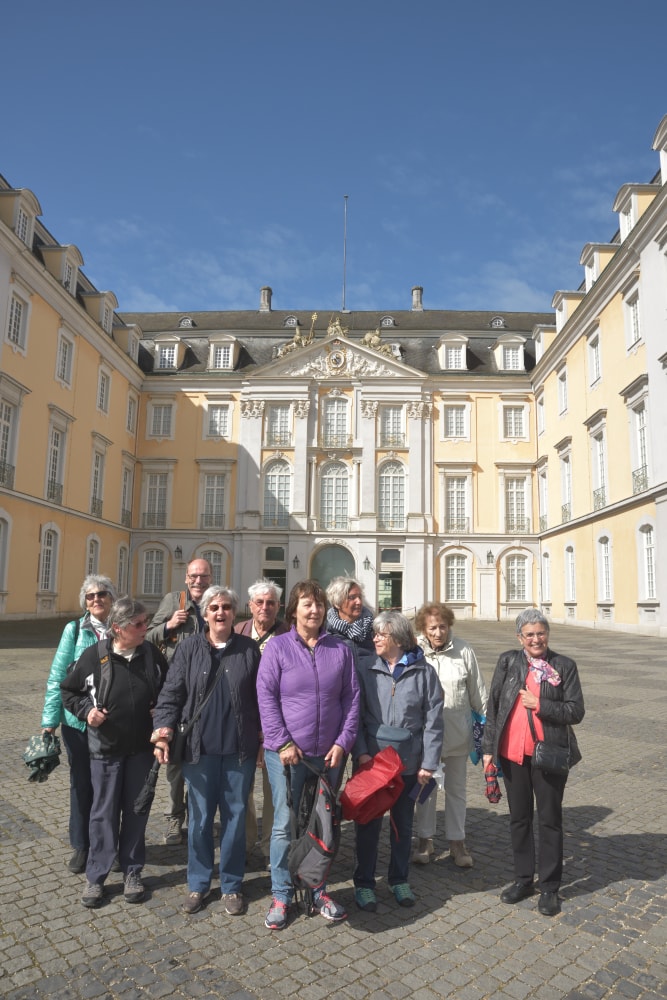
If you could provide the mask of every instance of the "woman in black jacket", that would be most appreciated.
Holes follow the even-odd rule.
[[[86,721],[93,797],[89,826],[90,844],[86,868],[87,884],[82,898],[83,906],[95,908],[102,902],[105,882],[117,854],[124,877],[124,898],[129,903],[141,902],[145,895],[141,874],[145,859],[145,830],[149,814],[136,816],[133,806],[151,768],[153,758],[150,740],[152,728],[151,717],[167,667],[166,660],[156,648],[144,640],[148,622],[145,606],[126,596],[113,603],[107,622],[108,638],[84,650],[72,670],[61,683],[63,706],[80,720]]]
[[[534,802],[537,806],[539,834],[538,882],[540,893],[538,908],[543,915],[552,916],[559,912],[558,890],[561,884],[563,856],[562,801],[567,777],[544,772],[532,764],[535,739],[570,749],[570,767],[582,759],[571,726],[583,720],[585,709],[576,662],[549,649],[549,623],[537,609],[528,608],[516,618],[517,635],[523,651],[507,651],[500,656],[492,679],[482,746],[485,767],[494,760],[502,766],[510,814],[510,826],[514,863],[515,881],[501,893],[501,900],[511,905],[534,893],[535,851],[533,828]],[[530,727],[529,714],[532,718],[535,735]]]

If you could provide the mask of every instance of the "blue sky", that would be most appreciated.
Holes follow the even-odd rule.
[[[76,243],[85,259],[84,271],[99,288],[114,290],[122,310],[257,309],[261,285],[272,286],[274,309],[338,309],[342,301],[343,197],[348,194],[347,307],[353,309],[410,309],[412,285],[423,285],[426,309],[548,310],[555,289],[577,288],[583,278],[578,258],[586,242],[606,242],[618,227],[611,205],[622,183],[649,181],[659,167],[651,140],[667,108],[664,74],[666,0],[580,0],[455,3],[448,0],[342,0],[329,4],[290,0],[116,0],[112,3],[25,1],[3,10],[0,86],[5,99],[5,136],[0,148],[0,171],[13,186],[32,188],[43,208],[43,221],[60,243]]]

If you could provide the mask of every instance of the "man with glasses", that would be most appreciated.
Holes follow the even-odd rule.
[[[234,626],[234,631],[252,638],[258,643],[261,653],[272,636],[279,635],[290,630],[283,620],[277,618],[282,592],[282,588],[269,579],[259,579],[248,588],[248,602],[251,618]],[[271,791],[266,769],[262,767],[263,783],[262,835],[260,846],[265,862],[269,859],[271,834],[273,823],[273,807]],[[258,838],[258,826],[253,791],[251,789],[246,814],[246,855],[254,848]]]
[[[204,623],[199,607],[203,595],[212,582],[212,567],[207,559],[197,558],[188,563],[185,581],[187,589],[166,594],[153,617],[146,638],[160,648],[170,663],[179,643],[188,636],[204,631]],[[185,787],[180,765],[168,764],[166,770],[170,793],[170,808],[167,814],[167,826],[164,840],[167,846],[176,846],[182,843],[186,812]]]

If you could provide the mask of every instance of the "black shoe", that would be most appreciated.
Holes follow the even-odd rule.
[[[122,871],[120,864],[118,854],[116,854],[112,863],[110,870],[113,873],[118,873]]]
[[[69,870],[77,874],[85,873],[87,862],[88,850],[84,849],[75,849],[68,863]]]
[[[538,903],[538,911],[545,916],[555,916],[560,910],[560,905],[557,891],[541,891]]]
[[[534,894],[534,887],[533,883],[526,883],[517,881],[513,883],[502,892],[500,898],[503,903],[510,904],[515,904]]]

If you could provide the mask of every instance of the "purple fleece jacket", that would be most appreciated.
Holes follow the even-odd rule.
[[[324,756],[335,742],[348,753],[353,747],[358,729],[359,711],[359,689],[352,652],[344,642],[323,630],[312,650],[303,641],[293,626],[289,632],[272,638],[262,654],[257,681],[257,691],[265,748],[276,751],[291,740],[308,756]]]

